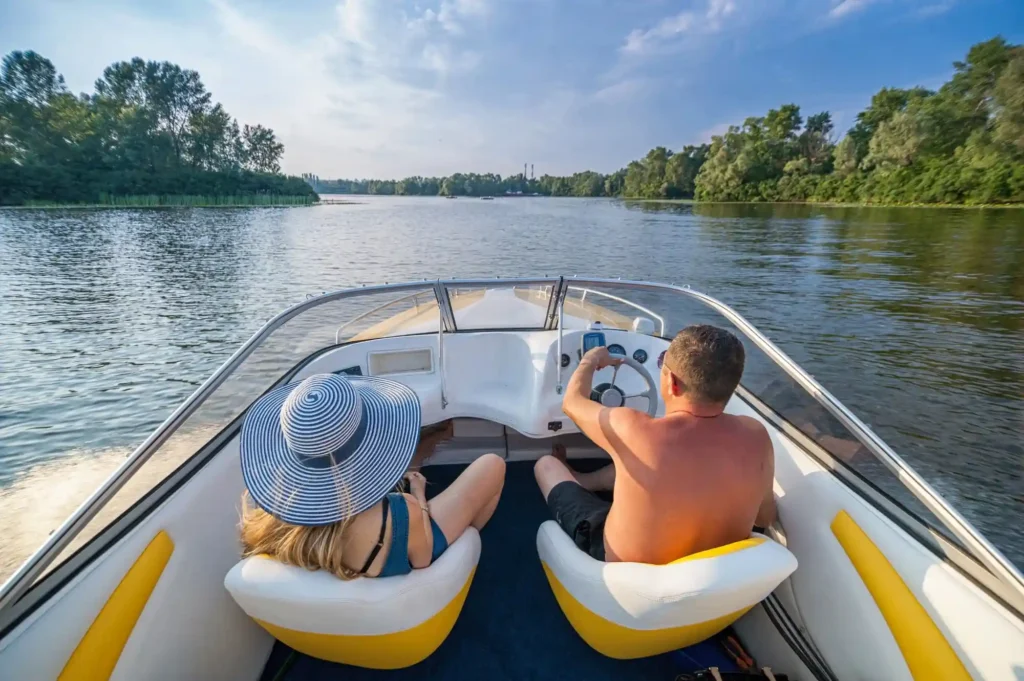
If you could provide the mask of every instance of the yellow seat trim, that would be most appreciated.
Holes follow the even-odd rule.
[[[746,549],[755,547],[767,541],[765,537],[749,537],[749,538],[718,547],[710,549],[674,560],[667,564],[672,565],[697,560],[716,557],[733,553]]]
[[[337,635],[298,631],[278,626],[259,619],[254,619],[274,637],[297,651],[320,659],[374,669],[390,670],[408,667],[424,660],[444,642],[456,622],[468,594],[475,572],[475,567],[460,592],[439,612],[422,623],[407,630],[387,634],[369,635]]]
[[[160,531],[143,551],[110,596],[68,660],[57,681],[93,681],[109,679],[132,632],[174,549],[173,542],[165,531]]]
[[[631,659],[651,656],[685,647],[703,641],[724,629],[745,614],[753,605],[729,614],[703,622],[676,627],[650,630],[640,630],[628,628],[607,620],[584,606],[563,586],[546,563],[541,562],[549,583],[558,603],[569,622],[584,641],[601,654],[616,659]]]
[[[903,655],[914,681],[930,681],[936,679],[947,681],[970,681],[971,677],[954,651],[927,612],[885,556],[846,511],[840,511],[831,523],[832,532],[844,550],[878,607]]]

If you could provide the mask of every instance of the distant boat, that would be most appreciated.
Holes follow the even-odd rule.
[[[485,196],[481,197],[481,200],[494,200],[494,197],[492,196]]]
[[[453,195],[448,195],[444,198],[449,199],[456,199],[457,197]]]

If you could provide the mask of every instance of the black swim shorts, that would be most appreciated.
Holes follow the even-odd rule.
[[[605,521],[612,503],[602,499],[575,482],[563,481],[552,488],[548,496],[547,503],[556,521],[581,550],[600,561],[605,561],[604,532]]]

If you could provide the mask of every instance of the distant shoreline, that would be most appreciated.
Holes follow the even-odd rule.
[[[783,205],[830,208],[902,208],[961,209],[1001,209],[1024,210],[1024,203],[1005,204],[893,203],[850,203],[779,201],[698,201],[694,199],[662,199],[615,197],[540,196],[497,196],[493,199],[520,198],[563,199],[597,199],[625,203],[630,203],[705,206],[724,205],[774,206]],[[277,203],[217,203],[176,203],[131,205],[101,204],[50,203],[35,205],[14,205],[0,206],[0,210],[63,210],[74,209],[97,210],[213,208],[284,208],[351,205],[362,205],[362,201],[345,199],[331,199],[308,202],[287,202],[287,196],[284,201]],[[479,200],[483,197],[470,196],[448,197],[443,196],[351,194],[347,195],[327,195],[334,196],[403,198],[459,198],[467,200]]]
[[[648,199],[615,197],[615,200],[633,203],[654,203],[688,205],[787,205],[796,205],[835,208],[930,208],[987,209],[1024,209],[1024,203],[996,204],[929,203],[852,203],[781,201],[700,201],[692,199]]]
[[[311,196],[284,195],[205,195],[170,194],[166,195],[151,195],[110,197],[106,200],[98,202],[70,202],[32,201],[20,204],[0,206],[4,209],[37,210],[88,209],[93,210],[122,209],[187,208],[241,208],[264,207],[308,207],[318,204]]]

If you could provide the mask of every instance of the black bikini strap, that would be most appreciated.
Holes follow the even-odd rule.
[[[386,495],[382,502],[382,522],[378,541],[371,552],[363,567],[358,574],[366,574],[382,547],[384,542],[386,531],[386,526],[389,509],[389,501]]]

